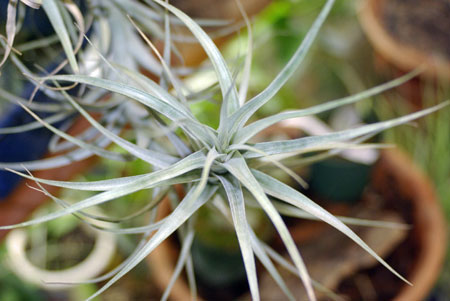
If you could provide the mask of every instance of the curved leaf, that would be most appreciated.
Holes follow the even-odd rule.
[[[78,73],[79,69],[70,38],[62,16],[57,3],[55,0],[46,0],[42,2],[43,9],[44,9],[53,28],[58,36],[60,40],[69,62],[74,72],[74,73]]]
[[[273,155],[299,151],[303,149],[311,148],[336,142],[348,140],[360,137],[371,133],[380,131],[400,125],[419,118],[436,111],[450,104],[449,100],[438,105],[404,116],[390,120],[367,125],[352,129],[345,130],[319,136],[312,136],[289,140],[270,142],[256,143],[253,147],[269,155]],[[259,153],[249,152],[245,154],[245,158],[253,158],[263,156]]]
[[[299,47],[286,65],[269,86],[268,86],[259,94],[249,101],[232,115],[230,118],[230,133],[233,134],[246,123],[251,116],[261,107],[271,99],[281,88],[292,75],[303,60],[311,46],[330,11],[334,3],[334,0],[328,0],[319,15],[316,19]]]
[[[286,202],[307,212],[313,215],[337,229],[355,242],[370,254],[395,275],[410,285],[411,283],[398,273],[378,255],[361,239],[348,227],[334,216],[305,196],[296,190],[270,176],[256,170],[252,170],[252,173],[263,188],[266,193]]]

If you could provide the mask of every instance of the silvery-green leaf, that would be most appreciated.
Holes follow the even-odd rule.
[[[170,66],[171,64],[171,54],[172,52],[171,47],[172,49],[170,22],[169,15],[168,11],[165,11],[164,16],[164,47],[163,56],[165,64],[165,66]],[[168,88],[167,84],[167,79],[165,76],[161,76],[160,79],[160,85],[167,89]],[[177,91],[178,95],[182,94],[184,98],[184,94]],[[179,90],[179,87],[178,87],[173,86],[178,90]]]
[[[34,9],[39,9],[42,4],[42,0],[21,0],[21,2],[30,7]]]
[[[9,0],[7,8],[6,30],[7,40],[2,60],[0,62],[0,68],[6,61],[12,49],[15,36],[16,32],[16,19],[18,0]]]
[[[57,2],[58,8],[69,37],[71,41],[77,41],[77,37],[76,28],[74,24],[74,21],[71,17],[71,13],[69,12],[68,7],[73,7],[73,4],[72,0],[64,0],[64,3],[60,1]],[[76,53],[76,47],[73,47],[74,53]],[[76,16],[80,17],[80,13]],[[78,21],[75,17],[75,22]]]
[[[403,223],[390,222],[377,220],[373,220],[363,219],[351,217],[340,216],[334,215],[337,219],[347,225],[351,225],[382,228],[391,229],[396,229],[407,230],[412,227],[408,225]],[[317,217],[305,211],[286,203],[273,200],[273,204],[282,215],[299,218],[311,220],[321,220]]]
[[[175,7],[160,0],[155,0],[155,2],[167,9],[181,20],[189,29],[198,40],[210,59],[215,69],[221,88],[224,103],[228,103],[226,108],[229,115],[232,113],[238,108],[238,100],[237,95],[231,75],[224,59],[222,55],[215,44],[201,27],[187,15]]]
[[[318,136],[310,136],[296,139],[270,142],[256,143],[253,147],[269,155],[273,155],[299,151],[303,149],[315,147],[335,142],[344,141],[360,137],[375,132],[380,131],[400,125],[424,116],[440,109],[450,104],[450,101],[446,101],[438,105],[404,116],[390,120],[371,124],[355,128]],[[260,153],[249,152],[245,154],[246,158],[262,157]]]
[[[252,170],[252,173],[263,188],[265,192],[274,197],[284,201],[311,214],[334,227],[358,244],[360,246],[394,274],[407,283],[410,284],[407,280],[398,273],[378,255],[361,239],[348,227],[334,216],[302,194],[294,189],[270,176],[256,170]]]
[[[266,253],[271,257],[273,258],[275,262],[285,269],[298,277],[298,273],[294,265],[287,261],[284,257],[279,254],[269,246],[263,242],[261,242],[261,245]],[[313,279],[312,280],[313,286],[319,291],[323,292],[330,300],[337,301],[344,301],[347,299],[344,299],[332,291]]]
[[[417,75],[421,71],[415,70],[403,76],[393,80],[358,93],[353,95],[348,96],[304,109],[279,113],[256,121],[245,127],[237,132],[234,138],[234,143],[243,143],[258,133],[270,126],[280,121],[292,118],[300,117],[317,114],[345,105],[357,102],[378,94],[404,83]]]
[[[138,180],[146,176],[146,174],[125,177],[121,177],[112,179],[104,180],[83,182],[69,181],[60,181],[50,180],[34,177],[34,176],[19,172],[19,171],[7,168],[7,170],[25,178],[41,183],[52,186],[70,189],[86,191],[104,191],[116,188],[122,186],[126,186],[133,183]],[[194,181],[199,180],[201,175],[198,171],[187,172],[185,175],[178,176],[166,181],[167,185],[172,185],[182,183],[188,183]]]
[[[135,180],[134,182],[124,186],[120,186],[95,195],[61,210],[32,220],[14,225],[2,226],[1,225],[0,230],[10,229],[37,224],[49,221],[65,215],[72,214],[84,209],[107,202],[112,200],[135,192],[143,189],[147,189],[183,174],[195,169],[202,168],[205,160],[205,155],[201,152],[197,152],[171,165],[169,168],[156,171]]]
[[[214,146],[214,141],[211,141],[214,136],[205,126],[192,119],[192,117],[185,113],[182,105],[176,106],[172,103],[168,103],[166,99],[160,99],[146,92],[125,84],[109,80],[79,75],[54,75],[46,78],[50,80],[75,82],[76,83],[83,83],[105,89],[125,96],[135,100],[157,111],[176,123],[182,124],[189,129],[190,133],[195,137],[199,137],[199,140],[208,141]]]
[[[164,222],[164,218],[163,220],[143,226],[136,227],[118,228],[111,227],[97,226],[95,224],[91,225],[94,228],[103,231],[113,233],[117,235],[128,235],[137,234],[150,233],[158,230]]]
[[[148,202],[145,206],[134,212],[124,217],[120,217],[102,216],[84,212],[83,210],[72,214],[90,226],[103,231],[112,232],[118,234],[134,234],[141,233],[148,234],[160,227],[155,223],[151,222],[144,227],[120,229],[110,226],[106,227],[105,222],[110,225],[111,223],[115,224],[124,222],[151,210],[167,195],[168,190],[167,185],[171,185],[171,183],[164,183],[164,189],[160,190],[160,192],[152,197],[150,202]],[[37,180],[36,183],[40,189],[35,188],[30,186],[30,187],[43,193],[58,204],[65,208],[69,207],[71,204],[50,194]],[[166,182],[173,182],[172,184],[186,183],[184,181],[174,181],[173,179]],[[96,221],[94,224],[89,219]],[[156,184],[154,188],[158,186]],[[180,178],[178,177],[174,179]]]
[[[29,131],[43,127],[43,124],[38,121],[34,121],[23,125],[11,127],[8,127],[0,128],[0,134],[7,134],[20,133],[24,132]],[[58,122],[65,119],[66,118],[71,114],[69,113],[58,113],[60,114],[55,114],[43,119],[42,120],[47,123],[50,124]]]
[[[252,229],[250,229],[252,247],[255,254],[277,284],[289,300],[296,300],[292,294],[284,281],[276,268],[270,259],[261,242],[257,237]],[[295,274],[297,271],[294,266]]]
[[[93,126],[105,136],[118,145],[122,147],[130,153],[135,156],[157,167],[164,168],[168,166],[172,163],[177,161],[178,159],[165,153],[157,152],[149,149],[145,149],[138,146],[120,137],[104,127],[99,123],[84,110],[77,102],[73,100],[71,96],[64,91],[61,92],[75,109],[85,117],[89,122]],[[116,111],[115,114],[120,114],[120,111]]]
[[[192,229],[191,228],[183,239],[181,243],[182,245],[181,249],[176,265],[169,282],[166,287],[166,288],[161,298],[162,301],[168,300],[171,291],[182,270],[182,269],[186,262],[187,261],[192,244],[194,237],[194,230]]]
[[[297,268],[310,300],[316,300],[313,288],[312,289],[311,279],[301,256],[285,224],[280,215],[275,208],[266,195],[263,189],[257,179],[253,175],[242,156],[237,155],[222,165],[231,173],[231,174],[239,180],[248,191],[252,194],[264,211],[269,217],[280,235],[282,240]]]
[[[25,106],[21,105],[24,110],[28,113],[40,123],[48,129],[53,132],[57,135],[84,149],[88,150],[95,154],[99,156],[113,160],[122,161],[129,161],[131,158],[125,155],[117,153],[112,152],[91,144],[87,143],[72,136],[54,127],[40,118],[39,116],[34,113]]]
[[[292,75],[303,60],[311,46],[321,27],[329,13],[334,3],[334,0],[328,0],[319,15],[316,19],[299,47],[286,65],[269,86],[268,86],[259,94],[250,100],[230,117],[230,132],[233,134],[246,123],[251,116],[261,107],[271,99],[281,88]]]
[[[118,273],[94,294],[86,300],[91,300],[102,293],[132,269],[146,257],[163,241],[167,238],[175,231],[204,204],[210,199],[217,189],[217,186],[206,186],[204,190],[199,193],[201,194],[196,193],[197,190],[195,185],[188,193],[182,201],[166,219],[165,223],[160,228],[150,239]]]
[[[254,255],[250,238],[250,227],[248,223],[245,211],[245,204],[241,185],[234,177],[229,180],[225,177],[217,176],[221,183],[226,193],[230,206],[233,222],[238,240],[246,272],[252,298],[252,300],[260,300]]]
[[[153,0],[160,5],[166,8],[180,19],[191,31],[198,40],[210,59],[215,69],[222,92],[223,102],[223,107],[226,113],[225,116],[228,116],[236,111],[239,107],[238,97],[234,81],[223,57],[217,47],[208,35],[190,18],[185,14],[173,6],[162,1],[158,0]],[[221,120],[221,122],[225,122],[225,120]]]
[[[153,44],[150,40],[134,22],[130,17],[129,19],[133,25],[147,44],[152,50],[155,54],[159,60],[163,69],[164,73],[159,74],[160,78],[160,86],[164,89],[168,89],[166,79],[169,79],[179,98],[181,104],[186,105],[187,101],[181,89],[181,85],[178,78],[174,75],[169,66],[170,60],[166,63],[166,59],[162,58],[157,48]],[[169,48],[169,57],[170,55],[170,29],[164,36],[165,46],[164,44],[165,49]]]
[[[258,162],[260,167],[269,164],[273,164],[288,175],[302,187],[307,189],[308,183],[299,176],[299,175],[280,161],[285,158],[281,157],[276,159],[276,156],[271,156],[251,146],[247,145],[233,145],[228,148],[231,150],[239,149],[237,150],[247,150],[255,153],[259,153],[263,159]]]
[[[251,69],[252,58],[253,48],[253,40],[252,42],[253,37],[251,25],[247,15],[240,1],[236,1],[236,5],[237,5],[246,24],[248,39],[246,52],[242,76],[241,83],[239,89],[239,103],[241,107],[245,102],[247,97],[247,93],[249,84]]]
[[[96,227],[95,223],[94,225],[91,220],[97,221],[100,222],[105,221],[103,217],[95,214],[87,213],[82,211],[79,211],[79,212],[71,214],[82,222],[92,227],[96,228]],[[35,190],[44,194],[48,197],[52,199],[55,203],[65,208],[69,207],[70,203],[67,202],[54,196],[50,193],[38,182],[36,182],[36,183],[39,188],[33,187],[34,186],[29,186],[30,188]],[[103,226],[101,227],[97,227],[98,228],[102,228]]]
[[[119,65],[115,65],[118,69],[124,72],[127,76],[131,78],[136,85],[141,89],[145,91],[158,98],[167,102],[175,107],[177,107],[185,113],[195,119],[191,111],[184,106],[180,105],[179,101],[170,93],[148,77],[139,72],[134,71]]]
[[[24,52],[41,48],[50,46],[50,45],[54,44],[59,41],[59,39],[57,35],[50,35],[52,36],[37,39],[25,42],[16,46],[16,49],[21,52]]]
[[[283,292],[288,298],[290,300],[295,300],[292,294],[287,287],[284,281],[266,253],[263,246],[251,227],[248,228],[251,242],[251,246],[254,253],[275,281],[279,286]],[[224,218],[228,220],[231,223],[233,223],[231,215],[230,210],[221,197],[217,198],[217,196],[212,202],[215,207],[223,214]],[[295,272],[297,270],[294,268]]]
[[[70,38],[63,20],[63,18],[59,9],[56,0],[45,0],[42,4],[43,8],[47,14],[48,18],[60,40],[70,65],[75,73],[78,73],[79,69]]]
[[[197,294],[197,286],[195,276],[193,263],[192,254],[188,254],[188,257],[186,261],[186,273],[189,287],[192,298],[192,300],[196,300],[198,299]]]
[[[61,137],[56,134],[50,139],[48,146],[49,152],[54,153],[60,152],[67,151],[74,148],[75,144],[74,144],[69,141],[60,141]],[[95,139],[100,133],[94,128],[89,128],[78,135],[74,136],[76,139],[84,141],[91,141]],[[63,126],[58,127],[59,130],[66,132],[72,125],[72,119],[66,124],[61,125]]]
[[[15,162],[12,163],[8,162],[0,162],[0,168],[8,168],[16,170],[23,170],[27,169],[31,171],[36,170],[42,170],[56,168],[68,165],[82,160],[92,156],[93,154],[90,150],[84,149],[77,149],[68,153],[52,157],[36,160],[31,161]],[[95,142],[98,147],[103,148],[110,144],[112,142],[107,138],[103,137],[99,137]]]
[[[26,99],[20,97],[10,93],[0,87],[0,99],[2,99],[10,102],[14,104],[20,103],[21,104],[26,106],[35,111],[51,112],[55,112],[59,113],[62,111],[66,110],[70,110],[71,108],[66,106],[63,104],[54,104],[34,102],[30,102]]]

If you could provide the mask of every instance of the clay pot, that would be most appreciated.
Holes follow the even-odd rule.
[[[394,300],[424,300],[432,288],[440,273],[446,250],[446,222],[435,191],[430,181],[425,175],[405,154],[398,150],[391,150],[383,152],[380,160],[376,167],[373,177],[375,188],[385,193],[389,193],[389,187],[395,187],[396,193],[402,196],[403,198],[411,201],[411,212],[413,220],[411,234],[414,238],[417,244],[417,255],[414,261],[414,268],[407,277],[413,285],[412,287],[404,283]]]
[[[359,9],[359,19],[368,38],[380,55],[390,63],[404,71],[412,70],[424,64],[425,69],[424,74],[433,77],[439,76],[450,79],[450,54],[446,45],[450,45],[450,36],[443,33],[448,27],[448,14],[450,8],[445,1],[428,1],[420,0],[398,1],[376,0],[363,0]],[[432,43],[439,43],[441,50],[436,51]],[[408,39],[414,39],[417,44],[413,43]]]

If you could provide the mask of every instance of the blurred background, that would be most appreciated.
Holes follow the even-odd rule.
[[[450,98],[450,64],[450,2],[444,0],[431,2],[423,0],[393,1],[346,1],[338,0],[301,68],[275,98],[258,111],[257,118],[285,110],[303,108],[356,93],[400,76],[420,66],[414,66],[405,57],[411,54],[413,63],[425,63],[425,73],[401,86],[341,110],[319,115],[320,121],[335,129],[392,118],[440,103]],[[253,59],[249,95],[255,95],[271,82],[296,49],[323,5],[325,1],[296,0],[275,0],[252,18],[253,28]],[[441,213],[447,221],[444,231],[450,228],[450,108],[447,107],[413,123],[389,130],[373,138],[377,142],[392,143],[409,155],[414,163],[425,173],[437,194]],[[25,244],[26,257],[36,266],[50,270],[70,267],[93,252],[97,239],[74,218],[69,217],[25,230],[29,238]],[[10,251],[3,240],[0,249],[0,300],[10,301],[23,300],[82,300],[96,291],[96,284],[85,284],[74,288],[55,291],[43,289],[41,284],[27,282],[18,270],[26,268],[12,262],[8,255]],[[160,292],[151,279],[159,276],[143,263],[101,296],[98,300],[151,300],[159,298]],[[368,275],[375,272],[365,265],[353,267],[356,276],[337,277],[335,290],[353,300],[387,300],[371,290],[377,287]],[[139,161],[128,164],[102,160],[76,180],[95,180],[137,174],[147,171],[146,165]],[[438,275],[433,276],[436,280],[427,294],[426,300],[450,300],[450,253],[447,252]],[[220,44],[231,65],[240,66],[240,56],[245,55],[248,35],[244,27]],[[148,191],[134,194],[132,205],[125,199],[100,207],[110,215],[132,213],[143,206],[150,196]],[[132,236],[117,236],[113,242],[116,252],[111,253],[110,269],[131,253],[138,239]],[[193,112],[203,121],[217,127],[219,105],[210,100],[191,104]],[[364,186],[365,196],[358,195],[352,206],[363,207],[362,212],[371,211],[374,195]],[[210,14],[201,1],[189,7],[192,1],[185,1],[192,15]],[[61,198],[69,200],[84,197],[69,191],[60,191]],[[338,212],[349,213],[346,202],[330,206]],[[313,176],[321,167],[308,169],[307,176],[313,189]],[[10,85],[12,77],[0,76],[1,88]],[[8,112],[6,102],[0,101],[0,117]],[[41,206],[36,214],[48,212],[54,205]],[[329,197],[313,191],[306,191],[322,199]],[[394,249],[400,242],[392,242],[386,249]],[[134,219],[129,223],[139,225],[142,220]]]

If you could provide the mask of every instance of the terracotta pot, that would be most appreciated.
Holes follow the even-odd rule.
[[[398,150],[384,151],[374,173],[374,186],[381,191],[387,187],[395,186],[396,192],[406,199],[410,199],[412,206],[413,228],[410,233],[417,241],[418,251],[414,269],[407,277],[414,286],[404,285],[394,300],[423,300],[432,288],[439,275],[445,255],[447,243],[446,240],[446,222],[435,191],[430,181],[425,175],[405,154]]]
[[[408,233],[417,243],[414,260],[413,270],[405,277],[415,285],[410,286],[402,282],[399,292],[394,299],[399,301],[422,300],[426,297],[433,286],[439,275],[446,250],[446,223],[433,187],[429,180],[404,153],[398,150],[387,150],[382,152],[379,160],[374,169],[372,180],[373,187],[383,195],[390,194],[401,195],[402,198],[411,202],[412,228]],[[148,256],[148,262],[155,271],[157,284],[162,290],[166,287],[174,268],[177,254],[177,247],[169,240],[159,246],[157,250]],[[179,279],[171,295],[174,300],[187,300],[189,296],[189,288],[183,279]],[[321,233],[326,227],[314,228],[313,233]],[[307,235],[308,241],[312,239],[311,235]],[[302,230],[300,234],[305,234]]]
[[[387,30],[383,17],[384,12],[387,0],[363,0],[359,9],[359,20],[370,41],[378,52],[388,61],[397,67],[404,71],[412,70],[423,64],[425,68],[424,74],[432,77],[439,76],[450,79],[450,60],[441,55],[436,55],[428,51],[421,50],[415,47],[402,42],[397,39]],[[445,12],[442,18],[445,19]],[[412,6],[416,4],[407,4]]]

